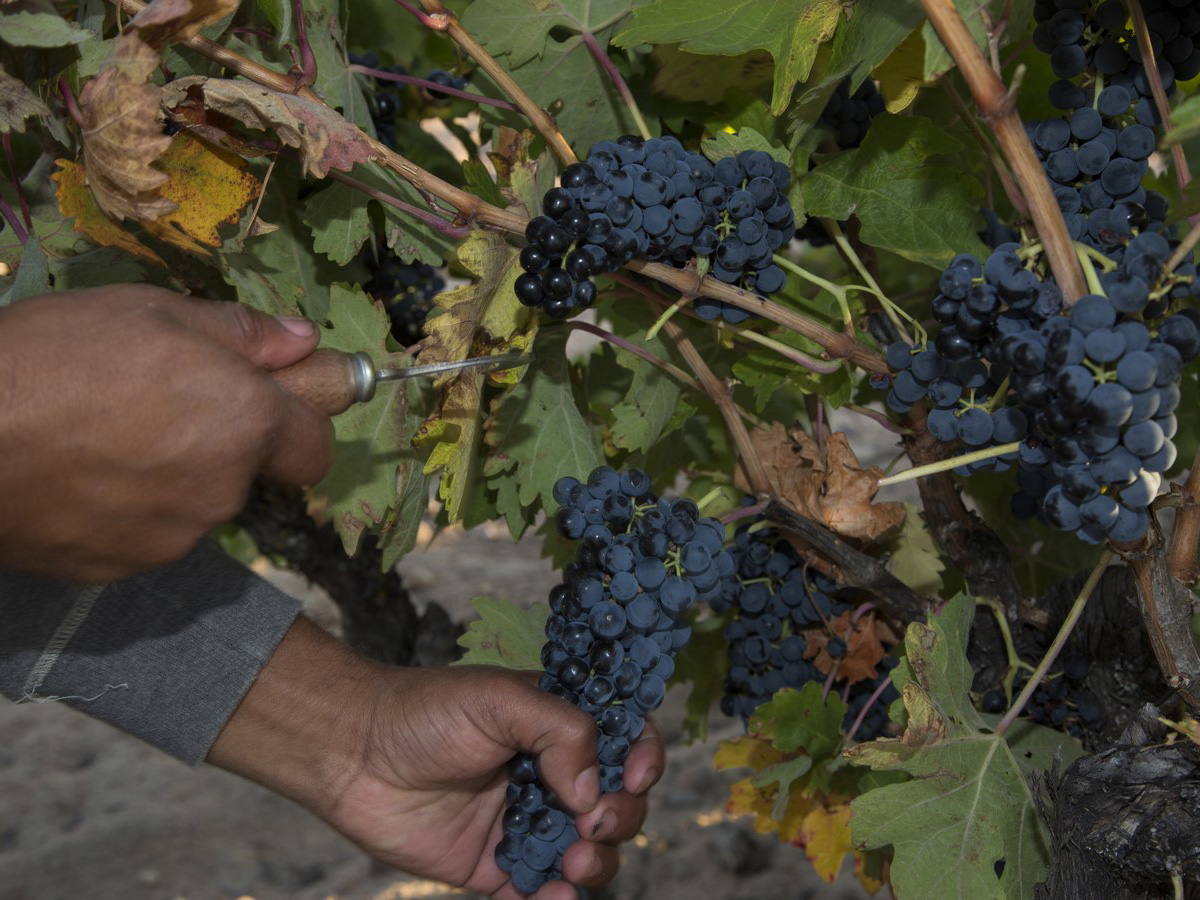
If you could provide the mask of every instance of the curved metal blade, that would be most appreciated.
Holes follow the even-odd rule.
[[[378,370],[376,380],[383,381],[426,376],[437,376],[447,373],[473,369],[489,371],[517,368],[533,360],[533,354],[514,351],[500,355],[468,358],[464,360],[434,363],[403,368],[383,368]]]

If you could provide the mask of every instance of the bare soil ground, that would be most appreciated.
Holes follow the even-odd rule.
[[[0,900],[365,900],[448,897],[455,893],[443,885],[411,878],[379,865],[305,811],[263,789],[214,768],[192,769],[74,710],[50,704],[0,706]],[[679,731],[683,694],[673,690],[658,718],[669,740],[668,770],[654,793],[643,835],[623,849],[623,869],[606,896],[621,900],[707,898],[715,900],[848,900],[866,897],[847,868],[832,886],[818,878],[799,849],[756,834],[746,820],[731,820],[723,813],[728,786],[737,776],[713,772],[710,764],[717,738],[735,736],[739,726],[717,718],[708,744],[686,747]],[[504,531],[484,526],[471,532],[449,531],[402,561],[403,574],[418,603],[439,602],[459,621],[470,617],[469,597],[487,593],[529,603],[543,598],[556,577],[532,540],[513,545]],[[337,609],[288,572],[271,574],[283,588],[305,598],[311,616],[336,630]]]

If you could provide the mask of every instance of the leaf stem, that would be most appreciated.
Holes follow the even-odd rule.
[[[1080,262],[1085,275],[1086,283],[1090,292],[1094,294],[1104,295],[1104,291],[1094,264],[1090,256],[1081,250],[1077,250],[1077,256]]]
[[[317,63],[310,42],[308,41],[303,0],[293,0],[294,16],[296,22],[297,38],[302,73],[296,84],[302,87],[310,87],[316,83],[317,77]]]
[[[14,211],[4,198],[0,195],[0,213],[8,223],[22,246],[26,244],[29,238],[29,234],[25,229]]]
[[[6,131],[2,137],[3,148],[10,175],[21,209],[24,222],[29,232],[33,232],[33,224],[29,205],[19,178],[11,145],[11,138],[10,133]]]
[[[719,330],[726,331],[739,338],[756,343],[773,351],[788,360],[818,375],[828,375],[837,372],[843,364],[839,361],[822,362],[803,352],[752,330],[738,327],[717,319],[716,326]]]
[[[620,348],[661,369],[680,382],[697,391],[703,391],[700,383],[690,375],[671,363],[656,356],[643,348],[612,332],[592,323],[577,319],[564,323],[563,327],[592,334]]]
[[[406,0],[396,0],[397,4],[413,15],[418,21],[422,25],[436,31],[445,31],[447,27],[445,20],[440,18],[436,18],[427,14]]]
[[[766,509],[769,501],[762,501],[752,505],[744,506],[732,511],[721,518],[723,524],[728,525],[743,519],[759,515]]]
[[[683,294],[680,298],[669,306],[650,327],[646,332],[645,339],[650,340],[654,339],[664,324],[684,307],[691,303],[696,298],[688,294]]]
[[[547,145],[565,166],[578,161],[570,146],[547,111],[533,101],[511,76],[482,46],[478,41],[465,30],[455,15],[444,7],[440,0],[422,0],[422,5],[428,15],[422,23],[445,33],[469,56],[476,62],[501,90],[520,110],[546,141]],[[401,3],[405,8],[412,9],[409,3]]]
[[[328,176],[385,204],[401,210],[435,229],[447,237],[456,240],[464,239],[471,231],[468,225],[455,225],[426,210],[421,209],[400,199],[334,170],[330,170]]]
[[[939,81],[947,93],[960,118],[970,129],[987,156],[1010,202],[1019,214],[1027,215],[1029,210],[1027,203],[1004,160],[954,87],[951,81],[943,78]]]
[[[1197,220],[1192,226],[1190,230],[1168,260],[1163,271],[1170,273],[1186,260],[1200,241],[1200,220]]]
[[[1106,550],[1086,580],[1047,652],[1041,660],[1018,697],[996,728],[996,737],[1002,737],[1023,709],[1057,657],[1081,615],[1094,590],[1113,557],[1112,550]]]
[[[883,678],[869,698],[867,702],[859,712],[847,734],[845,739],[846,743],[850,742],[861,726],[867,714],[880,697],[887,687],[892,684],[890,676]]]
[[[1015,99],[985,59],[954,5],[943,0],[921,0],[921,4],[931,24],[954,60],[970,88],[976,105],[991,128],[1026,198],[1037,233],[1046,245],[1048,261],[1064,299],[1064,304],[1069,307],[1084,293],[1083,277],[1072,249],[1066,225],[1049,183],[1016,110]]]
[[[846,334],[850,336],[854,336],[855,328],[847,297],[847,289],[812,273],[778,253],[777,252],[772,258],[775,264],[833,295],[841,311]]]
[[[942,472],[950,471],[960,466],[1001,456],[1018,451],[1021,440],[1008,443],[994,446],[912,468],[900,473],[880,479],[875,486],[879,488],[920,478]]]
[[[76,99],[69,84],[64,76],[60,76],[58,82],[59,91],[69,115],[78,128],[84,128],[83,118],[77,104]]]
[[[608,55],[605,48],[601,47],[592,32],[585,29],[580,32],[581,39],[613,83],[623,100],[641,135],[644,140],[650,139],[651,135],[636,100],[624,79]]]
[[[350,64],[347,70],[382,80],[414,85],[472,101],[484,105],[488,105],[514,112],[519,112],[518,108],[509,101],[438,84],[427,79],[406,75],[402,75],[357,64]]]
[[[870,292],[874,295],[895,327],[907,343],[913,344],[913,340],[900,318],[911,323],[917,335],[917,341],[923,344],[928,340],[925,329],[909,314],[890,300],[881,288],[835,219],[821,218],[821,223],[845,258],[849,261],[866,282]]]

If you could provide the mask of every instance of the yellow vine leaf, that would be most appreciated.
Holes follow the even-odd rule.
[[[757,772],[781,762],[785,759],[785,754],[771,746],[770,742],[757,739],[750,736],[742,736],[732,740],[720,740],[713,762],[714,769],[718,771],[733,768],[750,768]]]
[[[247,170],[247,163],[242,158],[201,141],[181,131],[154,165],[170,178],[161,188],[161,195],[175,204],[175,210],[144,226],[155,236],[188,252],[206,256],[221,245],[219,226],[239,221],[240,211],[256,197],[261,189],[260,181]]]
[[[164,261],[117,222],[107,216],[99,206],[87,183],[87,175],[83,165],[64,159],[56,160],[59,170],[50,177],[58,184],[57,197],[60,213],[65,217],[73,219],[74,230],[84,235],[98,245],[117,248],[137,257],[165,266]]]
[[[801,823],[799,840],[818,875],[831,884],[836,879],[846,854],[853,850],[849,823],[851,812],[849,805],[839,804],[827,807],[817,804],[809,811]]]
[[[777,833],[779,840],[788,843],[799,843],[803,823],[814,804],[814,798],[799,791],[791,792],[784,815],[778,819],[772,818],[772,812],[775,805],[775,788],[764,789],[755,785],[753,776],[735,783],[731,786],[727,812],[735,816],[754,816],[753,828],[761,834]]]

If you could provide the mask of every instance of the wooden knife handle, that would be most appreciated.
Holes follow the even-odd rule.
[[[280,386],[311,404],[331,417],[343,412],[360,399],[361,387],[358,379],[353,355],[331,349],[318,349],[297,363],[271,373]]]

